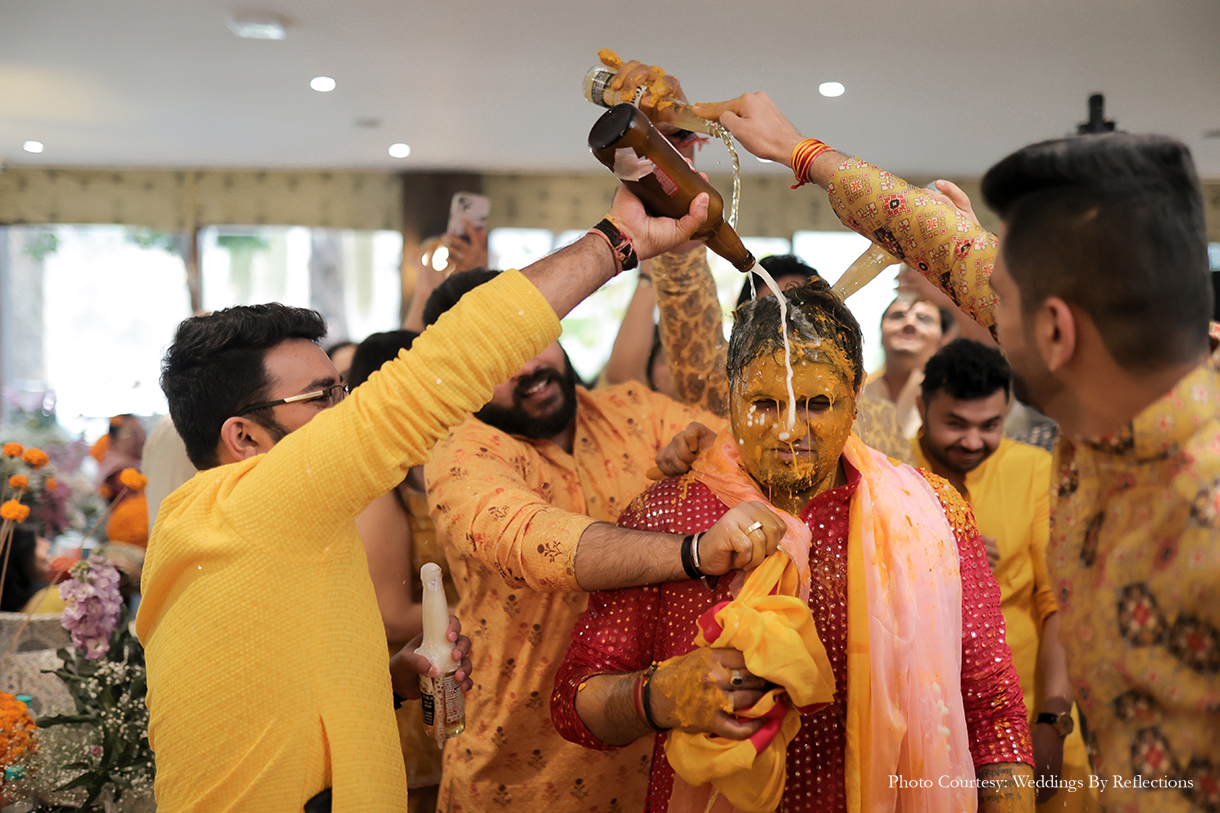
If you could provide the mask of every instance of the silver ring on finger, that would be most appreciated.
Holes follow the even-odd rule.
[[[741,671],[736,669],[730,669],[730,685],[735,689],[740,689],[744,684],[744,677]]]

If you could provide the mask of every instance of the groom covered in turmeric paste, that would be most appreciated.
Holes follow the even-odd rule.
[[[619,523],[646,530],[698,534],[739,501],[760,500],[782,510],[787,529],[780,551],[754,573],[594,594],[577,630],[557,678],[551,713],[561,734],[590,748],[609,749],[657,733],[647,810],[969,810],[1033,810],[1032,761],[1028,724],[1000,613],[1000,595],[969,508],[946,481],[894,462],[864,445],[851,431],[863,374],[861,328],[823,279],[787,290],[790,380],[779,303],[771,296],[739,308],[728,354],[730,425],[684,476],[665,479],[644,492],[622,515]]]

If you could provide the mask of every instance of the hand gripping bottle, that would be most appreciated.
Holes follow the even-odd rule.
[[[426,732],[437,741],[438,747],[443,746],[444,740],[454,737],[463,732],[465,725],[464,695],[454,676],[459,664],[450,657],[455,645],[446,638],[449,620],[449,613],[444,592],[441,567],[429,562],[420,569],[423,588],[422,616],[424,633],[423,644],[414,652],[427,658],[440,672],[438,677],[420,676],[420,680],[423,720]]]
[[[652,216],[680,218],[688,213],[691,201],[702,191],[710,196],[707,221],[692,235],[744,273],[755,265],[755,258],[745,247],[737,233],[724,219],[724,203],[720,193],[705,180],[653,126],[646,115],[632,105],[624,103],[615,106],[600,117],[590,132],[588,143],[595,156],[632,190]]]

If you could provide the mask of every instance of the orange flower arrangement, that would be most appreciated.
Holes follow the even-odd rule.
[[[24,522],[28,517],[30,512],[30,508],[16,500],[9,500],[0,505],[0,519],[9,520],[16,522]]]
[[[107,525],[107,536],[111,541],[128,543],[142,547],[147,547],[149,533],[147,501],[143,494],[136,494],[118,503],[112,510]]]
[[[28,478],[23,475],[14,475],[9,478],[8,484],[10,488],[19,491],[24,491],[28,490],[29,486]]]
[[[53,477],[47,477],[44,482],[44,488],[49,491],[54,491],[58,486],[58,481]]]
[[[10,457],[19,457],[24,453],[24,448],[21,444],[15,443],[6,443],[3,447],[3,455]]]
[[[41,468],[49,462],[49,457],[43,450],[32,448],[25,451],[22,456],[22,460],[36,470]]]
[[[146,486],[148,482],[148,478],[135,468],[126,468],[121,471],[119,478],[120,482],[126,487],[132,491],[137,492],[142,491]]]
[[[23,756],[37,750],[37,743],[34,737],[36,727],[29,713],[25,703],[18,700],[11,694],[0,692],[0,767],[8,767],[18,762]]]

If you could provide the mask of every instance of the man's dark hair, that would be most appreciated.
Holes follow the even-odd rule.
[[[162,362],[161,387],[166,396],[172,421],[183,440],[191,463],[201,471],[218,465],[217,447],[223,423],[247,406],[265,400],[270,383],[264,365],[266,352],[287,339],[304,339],[317,343],[326,333],[326,322],[316,311],[273,303],[258,305],[238,306],[186,319],[179,325],[173,342]],[[268,409],[249,413],[252,418],[274,434],[284,432]]]
[[[788,336],[799,341],[817,338],[831,341],[847,355],[854,373],[853,388],[859,389],[864,377],[861,329],[855,317],[826,281],[815,276],[803,285],[789,288],[783,292],[788,304],[787,320]],[[727,369],[730,382],[736,381],[749,363],[765,353],[783,352],[778,296],[768,296],[750,302],[737,309],[728,349]]]
[[[884,308],[882,319],[884,320],[885,316],[895,304],[905,300],[912,306],[919,302],[927,302],[937,307],[942,335],[947,333],[951,330],[955,323],[954,315],[950,309],[936,305],[930,300],[921,298],[910,294],[900,294]]]
[[[970,401],[989,397],[999,390],[1003,390],[1006,398],[1010,395],[1011,371],[1008,363],[999,350],[968,339],[960,338],[949,343],[932,356],[925,365],[921,393],[925,406],[941,391],[957,400]]]
[[[424,327],[429,326],[436,322],[441,315],[453,307],[465,293],[495,278],[501,272],[482,268],[453,273],[435,288],[425,304],[422,316]]]
[[[1046,141],[1023,148],[994,165],[981,181],[984,198],[1007,224],[1002,252],[1009,272],[1019,290],[1023,311],[1031,312],[1053,295],[1083,310],[1096,325],[1107,348],[1118,364],[1135,372],[1189,360],[1206,351],[1212,296],[1202,193],[1190,151],[1184,144],[1164,136],[1111,133]]]
[[[782,285],[782,278],[788,276],[799,276],[803,279],[820,276],[819,272],[814,268],[808,265],[795,255],[773,255],[765,257],[758,261],[777,283]],[[743,283],[739,294],[736,307],[739,307],[752,299],[759,286],[767,285],[766,280],[751,270]]]
[[[398,357],[400,351],[409,349],[419,334],[409,330],[395,330],[371,334],[360,343],[354,353],[349,374],[349,385],[354,388],[365,382],[371,374],[387,362]]]

